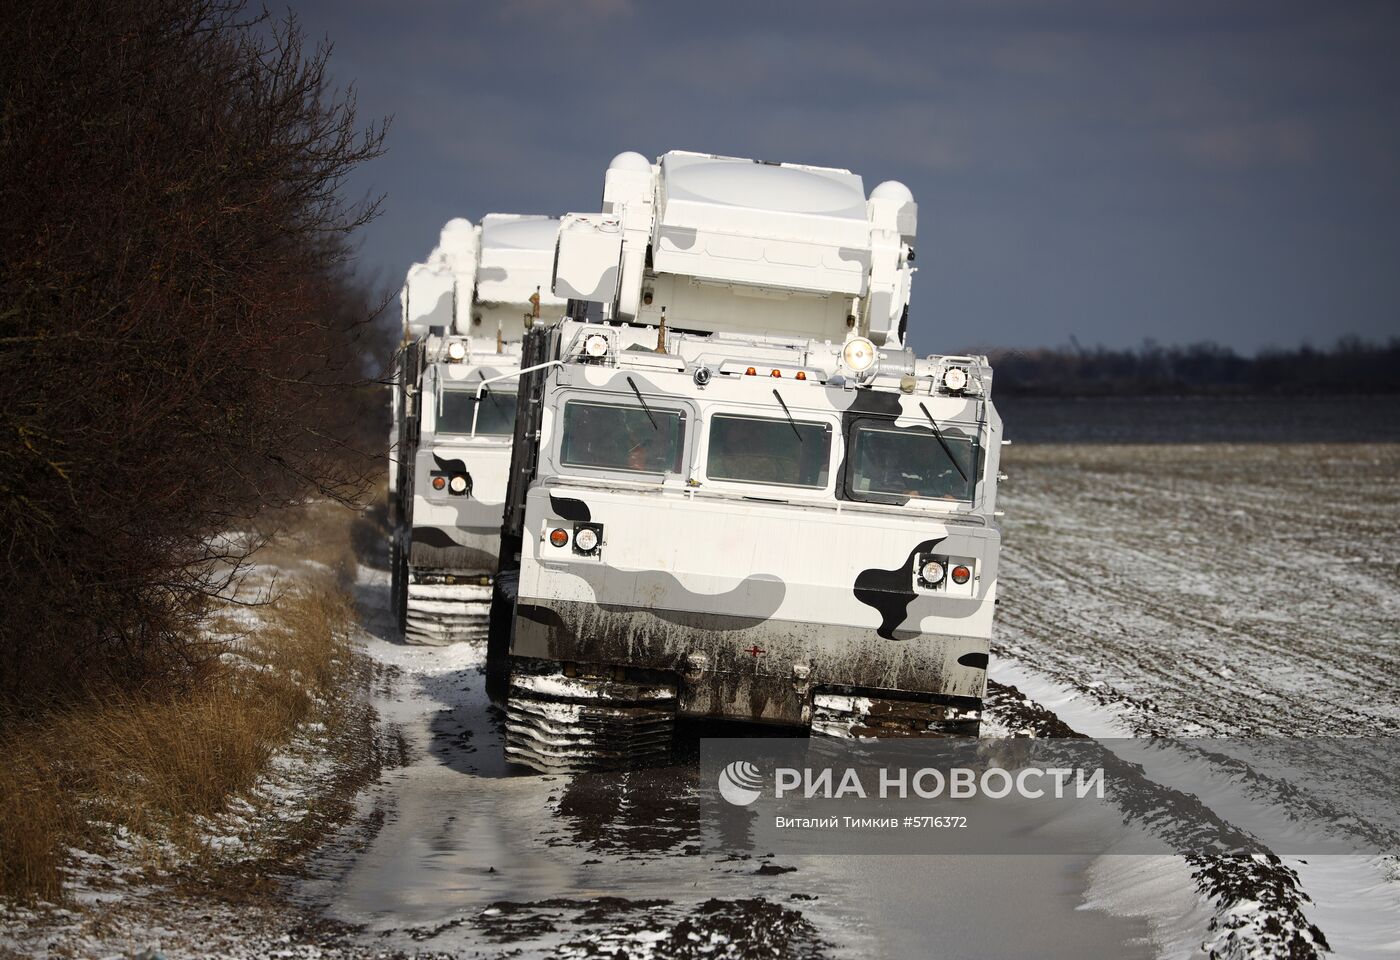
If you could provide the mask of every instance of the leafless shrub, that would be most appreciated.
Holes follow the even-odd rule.
[[[326,49],[308,50],[294,22],[271,23],[226,0],[130,0],[120,3],[23,0],[0,20],[0,564],[6,615],[0,622],[0,696],[23,718],[94,682],[130,691],[153,685],[188,688],[211,650],[192,640],[211,599],[225,590],[250,539],[228,541],[215,535],[245,528],[262,508],[292,503],[308,493],[345,501],[363,490],[366,470],[352,455],[353,414],[369,402],[356,339],[370,332],[373,306],[347,276],[348,235],[375,213],[375,202],[350,204],[341,199],[348,174],[381,150],[383,126],[359,127],[352,93],[338,96],[326,86]]]

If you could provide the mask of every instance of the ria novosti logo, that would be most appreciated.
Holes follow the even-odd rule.
[[[727,802],[740,806],[751,805],[761,794],[764,781],[758,767],[747,761],[733,761],[723,768],[718,777],[718,788],[721,795]]]
[[[901,768],[844,769],[779,767],[774,771],[773,796],[777,799],[910,799],[969,799],[979,797],[996,800],[1012,795],[1025,799],[1074,797],[1104,799],[1104,768],[1063,767],[1059,768],[1028,767],[1011,770],[999,767]],[[756,764],[738,759],[722,768],[717,778],[719,792],[726,801],[737,806],[749,806],[761,796],[767,781]]]

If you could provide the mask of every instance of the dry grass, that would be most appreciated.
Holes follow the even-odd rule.
[[[66,848],[101,849],[104,837],[121,828],[142,847],[152,867],[200,855],[202,818],[213,816],[254,785],[275,750],[287,743],[300,723],[320,715],[354,679],[354,655],[347,636],[355,613],[344,588],[355,561],[350,548],[351,511],[325,504],[311,504],[260,560],[288,571],[274,603],[253,609],[257,620],[210,624],[219,633],[240,635],[192,691],[94,691],[83,704],[26,726],[5,725],[0,736],[0,896],[56,901],[61,899]]]

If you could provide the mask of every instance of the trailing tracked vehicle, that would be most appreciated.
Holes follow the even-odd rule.
[[[842,736],[976,733],[985,683],[1000,538],[994,505],[1002,426],[990,397],[992,372],[982,356],[916,356],[903,346],[916,228],[916,205],[902,184],[882,183],[867,199],[859,176],[839,170],[669,152],[654,165],[634,153],[620,155],[608,170],[602,214],[568,214],[561,223],[553,289],[571,301],[563,322],[529,332],[522,363],[521,402],[493,613],[492,658],[507,671],[507,758],[541,770],[611,765],[666,756],[676,715],[764,721]]]
[[[499,549],[499,536],[515,416],[516,384],[522,334],[532,325],[560,319],[564,303],[550,292],[557,218],[490,214],[477,226],[462,218],[449,221],[428,260],[409,269],[401,294],[404,339],[396,358],[392,395],[390,506],[392,534],[392,590],[396,614],[408,640],[423,643],[444,643],[481,636]]]

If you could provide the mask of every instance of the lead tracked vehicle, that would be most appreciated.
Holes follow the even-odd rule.
[[[449,220],[428,260],[409,269],[401,296],[404,335],[393,374],[390,492],[392,596],[399,625],[410,642],[439,644],[481,637],[488,608],[491,578],[495,571],[515,416],[516,384],[522,335],[532,324],[559,320],[565,302],[550,293],[557,218],[491,213],[477,226],[464,219]]]
[[[634,153],[620,155],[608,170],[602,214],[566,215],[560,229],[553,290],[571,300],[568,318],[527,336],[516,447],[493,616],[493,657],[508,670],[506,757],[542,771],[652,761],[669,754],[674,719],[681,715],[793,724],[840,736],[976,733],[985,685],[1000,540],[995,507],[1001,424],[991,400],[992,371],[982,356],[917,357],[904,346],[916,224],[916,205],[902,184],[882,183],[867,199],[859,176],[840,170],[669,152],[654,165]]]

